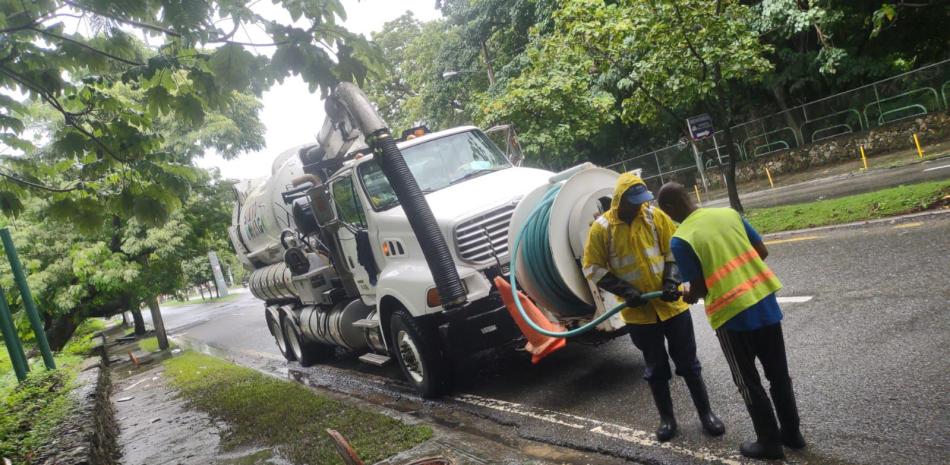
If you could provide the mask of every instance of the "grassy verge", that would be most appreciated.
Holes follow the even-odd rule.
[[[10,458],[13,463],[31,463],[31,458],[38,448],[52,439],[51,435],[53,428],[66,418],[74,406],[74,401],[67,395],[73,387],[73,381],[80,363],[83,358],[77,355],[60,354],[56,358],[58,370],[48,371],[42,366],[42,361],[34,362],[27,378],[24,382],[17,384],[12,371],[4,376],[4,382],[0,387],[0,457]]]
[[[947,198],[950,194],[950,180],[941,180],[904,186],[900,186],[867,193],[832,199],[800,204],[758,209],[750,209],[747,213],[747,219],[762,234],[768,233],[875,219],[932,209],[947,204]]]
[[[237,299],[241,294],[232,293],[219,298],[211,298],[206,300],[198,299],[186,301],[174,301],[176,300],[167,301],[161,304],[161,308],[172,308],[190,305],[226,302]]]
[[[190,352],[166,361],[166,374],[170,376],[172,384],[194,407],[228,423],[230,428],[223,442],[226,449],[253,445],[277,449],[282,456],[295,463],[337,464],[342,463],[326,433],[325,428],[336,429],[349,439],[364,461],[372,463],[414,446],[431,437],[431,429],[425,426],[408,425],[386,416],[354,408],[328,397],[319,395],[302,386],[268,377],[249,369],[240,367],[216,358]]]
[[[159,350],[158,345],[158,339],[155,337],[149,337],[139,341],[138,345],[141,350],[147,352],[155,352]],[[169,350],[178,347],[171,341],[169,341]]]

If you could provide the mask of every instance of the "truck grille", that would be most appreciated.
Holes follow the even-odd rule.
[[[482,263],[495,260],[492,251],[504,262],[508,254],[508,233],[510,221],[517,204],[510,204],[473,218],[459,224],[455,230],[456,245],[460,258],[469,262]]]

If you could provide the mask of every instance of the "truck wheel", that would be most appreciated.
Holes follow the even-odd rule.
[[[270,330],[275,339],[279,352],[289,361],[295,360],[292,353],[288,349],[283,329],[282,328],[285,317],[281,317],[281,323],[272,318],[268,317],[267,322]]]
[[[309,341],[304,337],[294,324],[285,324],[285,338],[288,349],[299,362],[301,366],[306,367],[311,366],[319,362],[327,359],[331,357],[334,351],[333,347],[315,342]]]
[[[391,316],[390,333],[393,350],[406,379],[421,396],[427,398],[437,397],[450,390],[451,378],[451,371],[438,345],[437,339],[432,335],[426,336],[419,324],[406,310],[398,310]]]

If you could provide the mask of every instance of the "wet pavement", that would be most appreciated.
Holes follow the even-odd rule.
[[[947,463],[950,453],[950,390],[950,361],[945,354],[950,340],[950,292],[946,287],[946,274],[950,266],[950,214],[861,227],[783,235],[770,245],[769,263],[786,286],[781,293],[786,343],[808,448],[804,453],[789,453],[788,463],[844,464]],[[342,355],[330,364],[306,368],[282,361],[263,322],[263,305],[248,294],[224,304],[195,305],[162,311],[173,337],[228,356],[232,360],[273,374],[342,393],[452,427],[490,430],[491,434],[526,452],[533,444],[554,444],[649,463],[743,463],[736,450],[739,441],[751,438],[752,428],[715,338],[698,306],[692,309],[700,355],[713,406],[728,428],[724,438],[708,438],[702,434],[683,382],[674,378],[672,388],[681,433],[671,443],[657,444],[651,439],[657,416],[642,375],[644,361],[626,337],[595,347],[571,344],[535,366],[520,352],[488,352],[460,369],[456,395],[437,401],[422,401],[405,387],[395,366],[379,368],[359,363],[353,356]]]

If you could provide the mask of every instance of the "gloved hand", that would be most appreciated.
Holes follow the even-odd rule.
[[[619,297],[624,300],[627,307],[637,307],[645,304],[647,301],[641,298],[641,292],[633,286],[627,282],[622,280],[609,272],[597,282],[597,286]]]
[[[641,292],[634,287],[630,286],[626,293],[622,296],[625,300],[625,305],[631,308],[641,306],[646,304],[648,300],[644,300],[641,296]]]
[[[665,262],[664,267],[663,274],[662,293],[661,300],[668,302],[673,302],[679,299],[682,294],[679,290],[680,278],[678,268],[675,262]]]

